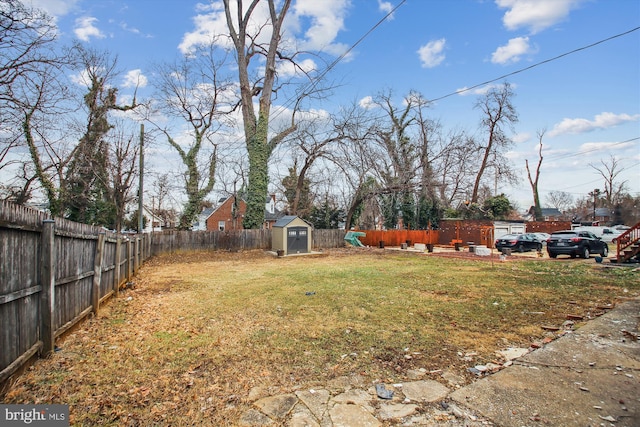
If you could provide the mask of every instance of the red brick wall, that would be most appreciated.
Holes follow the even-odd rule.
[[[225,231],[238,230],[242,230],[243,228],[242,222],[246,211],[246,203],[242,200],[238,200],[238,210],[234,227],[234,221],[232,216],[233,198],[229,198],[206,220],[206,229],[209,231],[219,231],[218,227],[219,221],[225,221]]]

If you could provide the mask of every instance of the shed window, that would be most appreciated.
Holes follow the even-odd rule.
[[[219,231],[224,231],[225,229],[225,221],[219,221],[218,224]]]

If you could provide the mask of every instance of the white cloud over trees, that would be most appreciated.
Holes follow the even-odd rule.
[[[420,61],[423,68],[431,68],[435,67],[439,65],[444,61],[445,57],[443,53],[446,43],[446,38],[440,38],[442,39],[434,40],[429,42],[425,45],[419,48],[417,52],[419,56]]]
[[[74,33],[81,41],[88,42],[91,37],[99,38],[103,38],[106,36],[94,24],[98,22],[98,18],[87,16],[83,16],[75,20],[75,24]]]

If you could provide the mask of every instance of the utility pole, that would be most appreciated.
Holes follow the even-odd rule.
[[[597,199],[600,194],[600,190],[596,188],[593,192],[592,191],[594,201],[593,202],[593,222],[597,221],[596,220],[596,213]]]
[[[144,153],[144,124],[140,124],[140,146],[139,169],[139,173],[138,212],[138,233],[142,233],[144,224],[143,221],[143,187]]]

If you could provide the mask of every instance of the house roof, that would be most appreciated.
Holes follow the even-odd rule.
[[[555,208],[541,208],[541,212],[543,216],[561,216],[562,214],[559,209]]]
[[[218,208],[209,207],[211,208],[206,208],[201,212],[200,216],[206,219],[208,219],[213,213]]]

